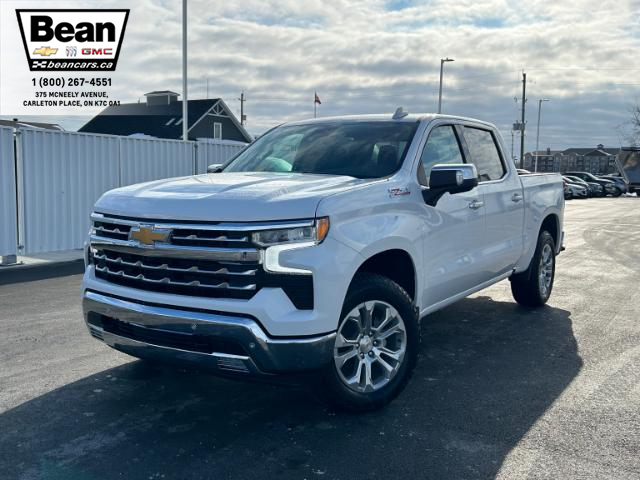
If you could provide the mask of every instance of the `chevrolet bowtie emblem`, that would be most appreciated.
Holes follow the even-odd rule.
[[[170,237],[171,230],[165,229],[157,229],[150,225],[139,225],[141,226],[131,228],[129,235],[129,240],[135,240],[144,245],[152,245],[158,242],[163,243],[167,243]]]
[[[33,53],[38,54],[44,56],[48,56],[57,53],[58,49],[56,48],[44,47],[40,47],[42,48],[35,49]]]

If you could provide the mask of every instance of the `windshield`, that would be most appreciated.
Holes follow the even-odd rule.
[[[272,130],[257,140],[243,151],[224,168],[223,172],[291,172],[334,175],[344,175],[360,178],[377,178],[390,175],[399,169],[418,125],[418,122],[379,122],[327,123],[282,126]]]

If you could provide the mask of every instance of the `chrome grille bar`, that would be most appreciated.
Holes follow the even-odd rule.
[[[261,263],[261,257],[260,252],[256,249],[243,249],[187,246],[180,246],[163,243],[157,243],[152,246],[146,246],[134,241],[100,237],[96,235],[90,235],[90,241],[91,247],[99,249],[106,249],[145,256],[178,258],[189,259],[198,259],[241,262]]]
[[[209,241],[232,242],[248,242],[250,237],[245,236],[238,238],[230,238],[225,235],[220,235],[215,237],[203,236],[193,234],[186,236],[174,235],[170,238],[177,240]]]
[[[139,260],[135,262],[130,262],[123,260],[120,256],[116,259],[109,258],[106,254],[97,253],[92,256],[97,260],[103,260],[110,263],[159,271],[177,272],[184,273],[199,273],[216,275],[247,276],[255,275],[257,271],[256,269],[249,269],[236,272],[224,267],[217,270],[210,270],[204,269],[194,266],[187,268],[170,267],[165,263],[158,266],[146,264]]]
[[[105,267],[96,266],[96,271],[115,276],[148,283],[202,288],[211,289],[217,289],[236,290],[247,291],[256,290],[256,284],[251,284],[243,286],[231,286],[228,282],[224,282],[215,285],[203,283],[197,280],[189,282],[181,282],[165,277],[161,279],[153,279],[145,277],[143,274],[134,275],[130,275],[121,270],[115,271]]]
[[[257,222],[249,223],[213,223],[209,224],[187,223],[180,223],[155,219],[148,219],[142,218],[135,220],[116,218],[106,215],[98,213],[92,213],[90,218],[94,221],[131,226],[138,226],[142,224],[156,225],[158,228],[178,230],[195,230],[218,231],[235,231],[246,232],[264,230],[294,228],[314,225],[314,219],[309,219],[286,221]]]

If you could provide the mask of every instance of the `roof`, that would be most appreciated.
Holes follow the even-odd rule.
[[[79,129],[79,132],[90,133],[97,133],[126,136],[137,134],[143,134],[159,138],[182,139],[182,101],[176,101],[168,104],[156,105],[150,105],[146,103],[138,103],[122,104],[118,106],[112,106],[105,109]],[[219,102],[226,108],[225,104],[219,99],[188,100],[188,117],[190,129],[211,109]],[[243,128],[236,124],[247,140],[251,142],[251,137]],[[227,108],[227,112],[233,120],[233,115]]]
[[[287,124],[294,125],[310,123],[327,123],[339,121],[351,121],[355,122],[362,121],[388,121],[407,122],[430,121],[438,119],[460,120],[478,123],[491,127],[495,127],[491,123],[481,120],[472,118],[439,114],[431,113],[408,113],[403,117],[393,120],[394,113],[387,113],[385,114],[371,114],[351,115],[327,117],[315,118],[298,121],[287,122]]]
[[[539,151],[527,152],[527,154],[534,156],[552,156],[558,154],[563,152],[560,150],[549,150],[551,151],[543,150],[537,150]]]
[[[57,124],[43,123],[39,122],[23,121],[18,119],[17,121],[13,120],[0,120],[0,126],[5,126],[13,128],[19,128],[21,127],[43,129],[48,130],[65,131],[61,126]]]
[[[145,96],[165,95],[179,96],[179,94],[175,92],[167,90],[163,90],[161,91],[154,91],[146,93]]]
[[[597,156],[618,155],[620,148],[603,148],[601,149],[590,147],[587,148],[571,148],[565,149],[562,153],[566,155],[569,154],[575,154],[583,156]]]

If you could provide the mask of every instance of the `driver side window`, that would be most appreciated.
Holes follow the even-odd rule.
[[[435,127],[430,133],[428,139],[421,156],[418,174],[419,180],[421,184],[428,186],[428,180],[432,167],[437,164],[460,164],[464,162],[460,149],[459,143],[453,126],[448,125]]]

